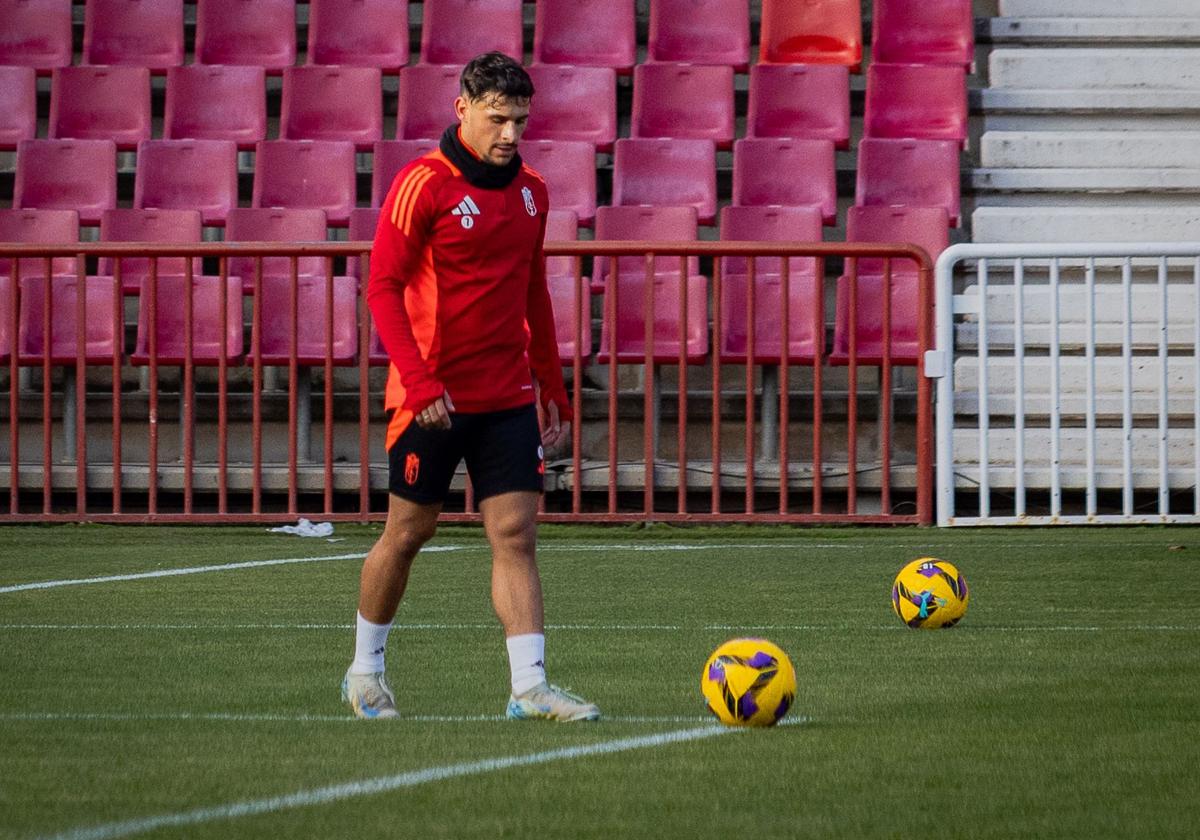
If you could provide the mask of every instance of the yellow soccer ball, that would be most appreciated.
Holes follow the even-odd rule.
[[[793,666],[787,654],[772,642],[763,639],[739,638],[724,642],[714,651],[705,664],[701,677],[701,688],[708,710],[724,724],[734,726],[773,726],[785,715],[793,702],[796,690],[796,678]]]
[[[953,626],[964,617],[970,595],[965,578],[953,564],[936,558],[923,557],[909,563],[899,572],[892,587],[891,600],[895,613],[910,628],[933,629]]]

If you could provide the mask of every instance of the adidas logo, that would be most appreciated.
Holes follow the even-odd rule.
[[[451,213],[461,217],[460,221],[464,229],[469,229],[473,227],[474,223],[474,216],[480,215],[481,211],[470,196],[466,194]]]

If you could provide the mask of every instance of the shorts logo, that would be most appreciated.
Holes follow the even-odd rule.
[[[537,451],[539,461],[538,470],[539,475],[545,475],[544,451],[543,447],[539,444]]]
[[[474,216],[481,215],[481,211],[470,196],[466,195],[451,212],[454,215],[461,216],[460,221],[463,228],[468,230],[472,228],[474,224]]]
[[[537,215],[537,209],[532,192],[529,187],[522,187],[521,193],[523,197],[526,211],[531,217]]]
[[[405,464],[404,477],[407,484],[412,485],[416,483],[419,473],[420,457],[415,453],[410,452],[406,455]]]

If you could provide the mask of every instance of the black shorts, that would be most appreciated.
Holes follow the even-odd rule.
[[[451,414],[451,429],[423,429],[413,420],[389,450],[389,491],[397,496],[419,504],[443,503],[447,497],[453,476],[460,462],[465,459],[476,502],[498,494],[516,491],[542,492],[544,488],[544,458],[535,405],[529,405],[487,413]]]

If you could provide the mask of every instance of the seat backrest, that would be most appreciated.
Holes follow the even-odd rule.
[[[940,207],[895,207],[872,206],[850,208],[847,212],[847,242],[909,242],[924,248],[934,262],[949,245],[949,218],[945,209]],[[858,271],[860,275],[884,273],[883,259],[858,259]],[[910,261],[894,259],[890,261],[892,272],[914,273],[918,267]]]
[[[163,133],[165,139],[231,140],[238,144],[239,149],[249,150],[260,140],[265,139],[267,130],[265,71],[261,66],[190,65],[170,69],[167,74],[166,98]]]
[[[377,229],[380,210],[374,206],[370,208],[356,208],[351,212],[348,229],[348,240],[354,242],[362,241],[373,243]],[[347,270],[350,275],[359,279],[360,283],[366,281],[360,257],[348,257],[347,262]]]
[[[520,61],[524,53],[523,42],[522,0],[424,0],[420,61],[426,64],[456,64],[460,68],[476,56],[496,49]]]
[[[612,68],[546,64],[527,68],[537,92],[523,140],[573,140],[590,142],[599,151],[610,152],[617,135],[616,73]]]
[[[864,135],[870,137],[915,138],[953,140],[963,147],[967,138],[967,87],[962,66],[872,63],[867,72],[867,88],[864,121]]]
[[[280,122],[280,139],[301,140],[346,140],[354,143],[359,151],[369,151],[375,142],[382,139],[383,114],[381,88],[381,70],[373,67],[345,67],[306,66],[285,68],[284,72]]]
[[[141,142],[138,147],[134,197],[134,208],[195,209],[201,211],[204,225],[223,225],[229,210],[238,206],[237,164],[237,146],[232,140],[150,140]]]
[[[13,208],[64,209],[77,211],[81,225],[97,225],[103,210],[115,207],[117,202],[116,177],[116,144],[110,140],[34,140],[23,141],[18,144],[13,204]]]
[[[459,82],[462,66],[448,65],[414,65],[400,70],[396,126],[397,139],[439,139],[446,127],[456,121],[453,104],[459,92]]]
[[[0,28],[0,65],[28,67],[43,71],[71,65],[73,59],[72,0],[0,0],[0,18],[4,23]]]
[[[624,74],[629,72],[636,60],[636,28],[635,5],[629,0],[536,0],[533,53],[533,63],[562,64],[608,67]]]
[[[862,56],[861,0],[762,0],[760,48],[760,61],[771,63],[841,64],[858,69]]]
[[[552,209],[547,214],[545,241],[576,241],[578,237],[578,221],[574,212],[569,210],[556,210]],[[547,276],[575,276],[574,267],[575,259],[563,256],[551,256],[546,258],[546,270]]]
[[[876,205],[929,206],[942,207],[948,212],[952,226],[958,224],[960,208],[960,177],[957,145],[954,141],[864,138],[859,144],[855,205],[861,206]]]
[[[37,133],[37,109],[36,72],[34,68],[21,66],[0,66],[0,150],[14,150],[20,141],[35,138]]]
[[[309,64],[376,67],[386,71],[394,71],[407,65],[409,59],[408,0],[310,0],[307,49]]]
[[[218,364],[223,338],[227,361],[233,364],[239,363],[244,347],[242,314],[243,306],[241,278],[231,275],[225,279],[225,332],[221,333],[220,278],[216,276],[199,275],[193,277],[191,288],[192,330],[192,363],[204,365]],[[153,308],[156,360],[160,365],[183,365],[187,359],[186,330],[185,325],[189,290],[183,276],[169,275],[156,278],[153,295],[147,279],[139,293],[138,323],[135,347],[130,359],[135,364],[144,365],[150,362],[151,312]]]
[[[631,137],[668,137],[682,139],[705,139],[713,141],[720,148],[729,148],[734,136],[734,76],[732,67],[668,63],[639,64],[633,71],[633,96],[631,126]]]
[[[225,240],[229,242],[326,242],[326,219],[324,211],[316,209],[253,208],[236,208],[231,210],[227,222]],[[253,291],[256,257],[230,257],[228,272],[242,277],[243,288],[248,294]],[[291,276],[291,257],[261,257],[263,276]],[[297,272],[301,275],[325,275],[325,257],[297,257]]]
[[[551,210],[568,210],[575,214],[580,223],[589,227],[595,215],[596,203],[595,155],[593,146],[589,143],[577,141],[544,141],[523,141],[520,146],[520,153],[524,161],[545,179],[549,195]]]
[[[698,220],[694,207],[670,206],[603,206],[597,208],[595,241],[693,241],[697,239]],[[617,266],[622,275],[641,275],[646,273],[646,260],[643,255],[619,256]],[[661,256],[655,258],[655,274],[678,274],[680,266],[679,257]],[[596,257],[594,272],[598,284],[604,284],[611,271],[612,257]],[[699,271],[698,257],[688,257],[687,271],[690,275]]]
[[[79,216],[75,210],[0,209],[0,242],[42,244],[73,243],[79,241]],[[20,276],[45,276],[44,258],[29,257],[19,259]],[[76,260],[72,258],[56,258],[52,260],[51,274],[74,274],[76,270]],[[7,277],[12,274],[12,260],[0,257],[0,276]]]
[[[695,208],[701,224],[710,224],[715,217],[717,196],[716,187],[716,145],[708,140],[640,139],[619,139],[614,145],[612,201],[616,205],[685,206]]]
[[[746,132],[746,137],[782,137],[824,139],[832,140],[839,149],[849,148],[850,126],[849,68],[839,65],[789,65],[755,64],[750,70],[750,77]]]
[[[381,141],[374,144],[373,153],[372,192],[372,207],[379,207],[386,197],[396,176],[405,165],[431,151],[438,148],[438,141],[433,139],[420,139],[418,140],[401,140]]]
[[[150,73],[146,67],[124,66],[79,66],[55,69],[52,75],[48,134],[52,138],[97,139],[111,139],[123,150],[133,150],[140,141],[151,139],[151,96]]]
[[[107,277],[86,277],[84,289],[84,363],[90,365],[112,365],[114,351],[121,351],[123,338],[116,327],[119,320],[112,279]],[[79,278],[70,275],[51,277],[49,298],[50,322],[49,360],[51,364],[60,365],[75,364],[78,351],[77,319],[79,296]],[[47,355],[45,317],[47,304],[46,283],[44,277],[32,276],[21,280],[18,337],[18,362],[25,365],[41,364]]]
[[[87,0],[84,13],[83,63],[94,65],[132,65],[145,67],[161,73],[170,67],[182,65],[184,58],[184,27],[183,0]]]
[[[822,241],[822,215],[817,207],[728,206],[722,209],[720,216],[720,240],[725,241],[816,242]],[[754,261],[756,276],[781,275],[783,260],[779,257],[756,257]],[[750,260],[745,257],[730,256],[721,258],[722,275],[748,274]],[[794,275],[804,272],[815,274],[815,258],[796,258],[789,259],[789,272]]]
[[[355,149],[353,144],[345,141],[262,141],[257,146],[252,207],[317,208],[325,211],[328,225],[345,226],[356,201]]]
[[[195,64],[261,65],[274,74],[296,63],[296,0],[197,0],[195,46]]]
[[[689,62],[706,65],[727,65],[742,71],[748,65],[750,42],[750,16],[748,0],[650,0],[649,17],[648,60],[654,62]]]
[[[202,242],[202,219],[199,211],[188,209],[136,209],[121,208],[105,211],[101,218],[99,239],[103,242],[156,242],[177,244],[198,243]],[[122,285],[125,292],[131,294],[136,293],[143,279],[150,271],[150,257],[120,257],[120,264]],[[157,272],[162,275],[186,273],[187,259],[182,257],[157,258]],[[101,257],[99,263],[99,274],[114,277],[117,258]],[[201,262],[198,258],[193,260],[193,274],[200,274]]]
[[[814,206],[820,208],[825,224],[835,223],[837,208],[837,192],[834,143],[828,140],[763,138],[737,140],[734,151],[733,204],[740,205]]]
[[[974,61],[974,20],[971,0],[874,0],[872,11],[872,57],[874,61],[903,63],[948,64],[969,67]]]
[[[308,366],[322,365],[325,361],[328,330],[331,359],[336,364],[347,364],[355,358],[358,343],[357,320],[357,283],[352,276],[299,276],[295,282],[297,315],[295,326],[297,364]],[[291,313],[293,283],[290,276],[275,276],[263,278],[262,331],[260,341],[263,364],[287,366],[291,357],[293,328]],[[332,323],[329,318],[328,298],[332,295]]]

